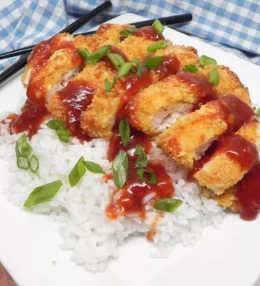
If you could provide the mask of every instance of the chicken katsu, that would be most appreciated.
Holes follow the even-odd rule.
[[[89,138],[104,138],[114,141],[120,120],[125,119],[132,129],[155,142],[164,153],[189,171],[188,179],[196,181],[203,189],[208,191],[223,206],[239,212],[242,208],[236,193],[241,192],[243,178],[247,178],[258,163],[258,150],[260,146],[259,124],[252,106],[248,89],[244,87],[237,75],[227,67],[218,65],[210,57],[208,65],[202,62],[195,48],[176,45],[167,40],[152,27],[137,28],[127,25],[106,25],[100,26],[96,33],[89,37],[61,34],[36,46],[29,58],[22,80],[27,90],[28,101],[37,106],[45,106],[53,117],[63,122],[73,135],[80,134]]]

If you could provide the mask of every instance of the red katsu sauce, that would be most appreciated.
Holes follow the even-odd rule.
[[[260,210],[260,162],[258,161],[254,168],[253,167],[252,171],[246,174],[243,179],[238,185],[238,189],[235,195],[236,197],[235,206],[236,208],[239,212],[242,219],[247,220],[254,220],[257,216],[257,214]]]
[[[128,62],[129,60],[128,58],[122,50],[114,46],[113,45],[109,52],[110,53],[114,54],[118,54],[123,58],[125,62]]]
[[[239,135],[232,134],[223,137],[217,141],[213,143],[207,152],[201,159],[196,162],[194,167],[189,173],[187,179],[191,181],[196,173],[201,170],[203,166],[215,157],[221,154],[225,154],[231,159],[236,162],[240,165],[242,170],[248,171],[256,164],[258,157],[256,146],[241,136]]]
[[[86,110],[87,106],[91,103],[95,90],[84,80],[80,79],[76,80],[70,82],[67,86],[58,92],[59,97],[64,114],[66,114],[65,123],[68,129],[71,131],[72,135],[76,137],[81,140],[89,140],[89,137],[82,133],[82,130],[80,124],[80,117],[82,112]]]
[[[28,135],[30,138],[37,133],[40,128],[41,125],[50,115],[46,107],[40,107],[33,104],[28,100],[27,100],[21,110],[21,112],[19,116],[14,120],[11,126],[12,132],[15,133],[19,133],[23,132],[28,131]]]
[[[11,127],[13,123],[18,117],[19,115],[15,113],[10,113],[7,117],[0,121],[0,124],[2,124],[6,125],[7,129],[8,127],[8,132],[11,134],[13,134],[12,128]],[[1,128],[0,131],[0,136],[2,135],[1,132]]]
[[[154,238],[156,234],[156,229],[160,219],[163,217],[163,211],[160,211],[156,216],[153,221],[150,229],[146,236],[147,240],[152,241]]]
[[[154,192],[154,196],[149,203],[153,204],[158,200],[162,198],[171,197],[174,193],[174,189],[172,180],[167,173],[161,161],[157,160],[151,160],[145,168],[155,174],[157,178],[157,183],[153,185],[145,182],[140,179],[137,174],[137,169],[134,165],[137,157],[133,154],[138,144],[142,146],[147,155],[150,151],[152,146],[150,141],[147,136],[140,132],[133,131],[128,144],[127,147],[123,147],[120,136],[119,134],[115,134],[114,137],[110,140],[108,154],[108,158],[111,162],[122,148],[127,152],[129,161],[128,179],[124,187],[119,190],[115,190],[112,196],[111,203],[107,206],[106,211],[107,216],[112,219],[116,219],[118,216],[135,213],[144,219],[145,217],[145,204],[143,201],[146,196]]]
[[[154,41],[158,41],[164,39],[165,39],[163,35],[162,34],[158,34],[151,26],[147,26],[139,29],[135,32],[133,34],[138,37],[146,37],[146,38]]]

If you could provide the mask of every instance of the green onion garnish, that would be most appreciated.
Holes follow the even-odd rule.
[[[17,167],[20,169],[26,170],[30,169],[33,173],[36,173],[39,167],[39,163],[38,158],[34,155],[32,155],[32,149],[28,142],[25,134],[23,134],[16,142],[15,150],[16,154]]]
[[[136,65],[137,70],[136,71],[137,76],[140,77],[142,76],[142,72],[141,65],[139,59],[135,58],[131,61]]]
[[[38,170],[39,166],[39,162],[38,158],[34,155],[32,155],[29,162],[30,170],[34,173],[36,173]]]
[[[138,177],[142,180],[150,184],[155,184],[157,183],[157,179],[156,175],[152,172],[145,169],[138,169],[137,172]]]
[[[133,27],[129,27],[124,30],[120,31],[120,35],[122,38],[126,38],[139,29],[135,28],[137,27],[131,26]]]
[[[122,118],[119,124],[119,131],[121,138],[123,146],[126,147],[129,141],[130,135],[130,129],[127,119],[123,118],[123,120]]]
[[[133,62],[128,62],[126,63],[120,67],[119,72],[118,70],[117,77],[119,77],[120,78],[125,76],[129,74],[133,65]]]
[[[148,46],[147,51],[151,52],[155,52],[159,49],[165,49],[163,48],[167,47],[167,41],[165,40],[160,40]]]
[[[163,198],[156,202],[156,204],[154,206],[155,209],[167,212],[173,212],[182,205],[183,202],[181,200],[169,198]]]
[[[213,58],[209,57],[205,55],[202,55],[200,58],[200,63],[202,66],[211,65],[216,66],[217,64],[216,60]]]
[[[138,156],[135,162],[135,167],[139,168],[143,168],[146,167],[148,162],[147,157],[141,145],[139,144],[138,144],[135,150],[134,155],[137,155]]]
[[[91,161],[83,161],[83,162],[85,166],[90,172],[95,173],[103,174],[105,173],[101,166],[100,165],[95,163]]]
[[[30,207],[37,204],[41,203],[46,202],[53,198],[59,190],[62,185],[62,181],[58,180],[35,188],[24,203],[24,207]]]
[[[163,60],[164,56],[155,56],[153,57],[149,57],[144,64],[145,67],[149,69],[157,68],[161,63]]]
[[[85,173],[86,172],[86,168],[84,162],[84,157],[81,157],[71,171],[69,175],[69,182],[71,187],[74,187],[78,183]]]
[[[260,117],[260,109],[259,107],[256,111],[256,115],[259,119]]]
[[[46,123],[46,126],[53,130],[55,130],[61,142],[62,141],[68,143],[71,135],[70,131],[67,129],[65,127],[62,121],[54,119]]]
[[[91,55],[87,49],[83,48],[79,48],[78,51],[80,55],[84,58],[85,62],[85,64],[88,60],[90,56]]]
[[[111,45],[106,45],[101,47],[96,51],[96,52],[90,55],[86,63],[89,64],[95,64],[99,62],[109,51],[111,49]]]
[[[121,188],[125,185],[128,175],[128,170],[129,166],[127,153],[123,150],[120,150],[116,157],[115,158],[112,163],[112,167],[115,185],[119,188]]]
[[[116,67],[115,68],[119,69],[122,65],[124,65],[125,62],[121,55],[117,54],[109,53],[107,55],[112,64]]]
[[[108,81],[110,80],[105,79],[105,91],[108,92],[112,89],[115,84],[117,80],[116,76],[112,82]]]
[[[195,73],[199,71],[198,67],[195,65],[185,65],[185,70],[191,73]]]
[[[153,22],[152,26],[153,28],[157,33],[158,34],[162,34],[164,30],[164,27],[161,22],[157,19]]]
[[[214,85],[218,85],[219,83],[219,73],[217,69],[216,68],[215,66],[210,72],[209,75],[209,81]]]

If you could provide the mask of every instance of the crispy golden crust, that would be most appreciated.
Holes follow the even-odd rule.
[[[180,164],[189,169],[192,169],[194,165],[194,161],[198,160],[205,151],[212,141],[222,134],[227,130],[228,126],[226,122],[226,114],[223,110],[219,101],[212,101],[203,106],[198,110],[177,120],[173,125],[159,136],[159,147],[163,149],[163,151],[175,160]]]
[[[74,40],[73,36],[67,33],[63,33],[55,36],[53,38],[46,41],[42,42],[35,47],[32,52],[28,58],[28,62],[25,69],[24,73],[22,75],[22,82],[25,87],[28,85],[31,76],[34,71],[37,67],[38,63],[42,64],[42,56],[41,52],[37,52],[38,48],[45,43],[49,42],[48,46],[43,47],[46,49],[46,48],[50,50],[50,53],[48,53],[46,60],[49,58],[60,49],[60,47],[68,42],[72,44]]]
[[[249,92],[247,88],[243,87],[243,86],[238,76],[227,67],[223,66],[218,66],[216,67],[219,73],[219,77],[220,79],[219,83],[216,87],[217,92],[220,94],[226,94],[230,93],[236,95],[237,97],[251,106],[251,102]],[[204,68],[201,72],[202,73],[208,77],[209,74],[213,67],[209,65]]]
[[[198,102],[201,96],[201,91],[195,84],[191,84],[187,81],[183,81],[178,75],[171,75],[166,78],[155,84],[150,86],[137,94],[131,104],[132,109],[131,118],[131,124],[137,129],[147,134],[152,135],[158,134],[160,131],[160,129],[156,128],[157,123],[155,121],[158,113],[167,108],[171,108],[173,113],[176,104],[190,104],[191,106],[186,109],[191,109],[190,107]]]
[[[164,55],[170,53],[174,53],[179,60],[180,62],[180,69],[184,69],[184,66],[187,65],[199,65],[199,59],[197,51],[195,48],[191,47],[190,46],[186,47],[182,45],[173,45],[169,40],[168,42],[168,46],[163,50],[158,50],[156,53],[157,56]]]
[[[101,46],[110,44],[113,45],[119,42],[120,40],[120,32],[130,26],[128,25],[107,24],[104,24],[100,25],[96,33],[91,36],[86,37],[84,36],[79,36],[75,37],[75,47],[78,48],[86,48],[91,53],[95,52]]]
[[[226,190],[233,186],[241,180],[248,170],[242,169],[239,163],[228,156],[224,153],[213,155],[213,156],[209,162],[204,165],[202,169],[195,174],[195,178],[201,186],[204,186],[214,191],[217,195],[222,194]],[[236,134],[242,136],[250,142],[259,146],[260,139],[259,132],[259,123],[253,119],[253,120],[248,123],[242,127]]]
[[[233,204],[236,199],[235,195],[236,191],[236,189],[237,188],[233,187],[224,192],[223,194],[219,195],[214,195],[213,198],[215,200],[220,204],[218,205],[224,206],[222,207],[228,208],[232,207]]]
[[[95,90],[101,90],[105,92],[104,89],[104,83],[105,79],[111,80],[115,77],[116,71],[105,63],[106,62],[100,62],[94,65],[88,65],[72,80],[75,81],[80,79],[84,79],[88,81],[89,86]],[[65,121],[66,115],[66,110],[62,104],[62,102],[58,93],[55,93],[54,95],[50,97],[48,104],[48,108],[51,113],[54,117],[63,121]],[[98,111],[102,114],[102,109]],[[95,126],[92,127],[95,128]],[[85,130],[85,128],[82,129]],[[84,126],[86,125],[85,123]]]

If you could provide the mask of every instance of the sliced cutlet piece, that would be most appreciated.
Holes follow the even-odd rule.
[[[114,45],[120,42],[120,32],[130,26],[129,25],[107,24],[101,24],[96,32],[96,33],[91,36],[86,37],[81,35],[76,37],[75,38],[75,47],[78,48],[85,48],[91,53],[95,52],[98,48],[104,45],[110,45],[108,44]]]
[[[219,84],[215,86],[218,94],[222,94],[224,95],[230,93],[234,94],[243,101],[247,103],[247,104],[251,106],[251,102],[249,93],[248,88],[244,87],[240,80],[238,76],[227,67],[225,66],[216,66],[217,71],[218,69],[219,77]],[[209,65],[204,68],[200,73],[202,73],[206,76],[208,77],[210,72],[214,67],[214,66]]]
[[[259,123],[254,119],[253,119],[242,127],[236,134],[223,137],[223,139],[218,142],[204,163],[193,175],[200,185],[206,187],[211,190],[217,195],[223,194],[227,190],[239,182],[243,177],[254,165],[258,159],[258,155],[256,146],[259,146],[260,142],[259,129]],[[223,201],[226,205],[234,199],[229,191],[228,196],[222,197]]]
[[[80,117],[82,112],[86,110],[91,103],[93,98],[98,97],[102,98],[102,92],[106,96],[104,88],[104,83],[105,79],[112,81],[115,75],[116,75],[116,71],[111,65],[104,61],[100,61],[99,63],[95,64],[88,65],[74,78],[73,78],[65,88],[55,93],[49,100],[48,105],[48,109],[53,116],[58,119],[66,123],[66,124],[73,133],[75,129],[80,129]],[[95,129],[96,125],[96,118],[93,117],[90,127],[91,128]],[[104,111],[102,107],[97,110],[101,117]],[[112,102],[112,96],[108,99]]]
[[[200,65],[199,57],[197,51],[194,47],[179,45],[175,45],[170,42],[172,41],[168,41],[168,43],[167,47],[163,50],[157,50],[155,54],[157,56],[165,55],[166,54],[170,53],[174,53],[180,62],[180,70],[181,70],[185,69],[185,65]]]
[[[204,76],[198,75],[193,75],[186,73],[176,75],[172,75],[149,87],[138,93],[130,104],[129,121],[133,127],[147,134],[152,135],[158,134],[175,122],[176,118],[188,113],[199,103],[201,99],[214,92],[214,87],[210,84],[208,82]]]
[[[84,43],[90,46],[89,50],[93,52],[100,47],[108,43],[115,44],[120,41],[119,32],[125,26],[115,25],[101,25],[97,32],[93,36],[85,37],[80,36],[76,41],[72,36],[66,36],[70,38],[69,44],[63,45],[56,45],[54,40],[54,45],[47,46],[47,50],[43,51],[47,56],[39,64],[37,61],[37,66],[33,71],[28,85],[27,94],[28,98],[34,103],[38,105],[47,104],[47,98],[57,91],[63,88],[83,67],[83,59],[78,53],[78,48],[82,47],[81,43],[85,48]],[[32,61],[35,63],[34,56],[40,52],[32,54]],[[59,40],[61,36],[55,36],[54,38]]]

